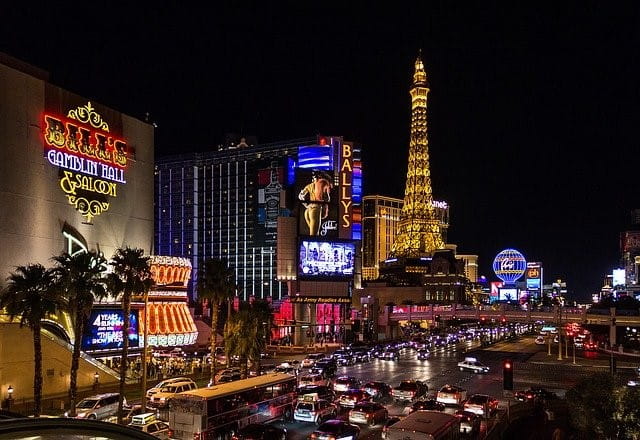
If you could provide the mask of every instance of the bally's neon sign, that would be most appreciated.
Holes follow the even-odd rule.
[[[343,142],[341,149],[340,160],[340,193],[341,215],[340,224],[341,228],[348,230],[351,226],[351,208],[353,203],[352,200],[352,178],[353,174],[352,155],[352,145]]]
[[[85,106],[69,111],[67,117],[44,114],[44,141],[46,146],[50,148],[46,153],[47,162],[61,169],[59,184],[71,204],[89,221],[109,208],[109,197],[117,197],[117,185],[126,183],[124,176],[124,169],[127,165],[127,147],[126,143],[110,134],[108,125],[94,109],[90,102]]]

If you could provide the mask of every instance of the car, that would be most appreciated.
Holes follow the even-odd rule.
[[[400,417],[394,416],[396,417],[391,417],[387,419],[383,426],[381,434],[381,439],[386,440],[388,436],[388,433],[389,427],[396,423],[400,421],[401,419]]]
[[[341,376],[336,378],[334,382],[333,389],[337,393],[344,392],[350,389],[356,389],[360,387],[360,381],[356,378],[352,376]]]
[[[306,385],[298,388],[298,395],[302,396],[306,394],[317,394],[318,398],[330,401],[335,401],[335,394],[331,387],[329,386],[310,385]]]
[[[386,349],[379,357],[379,359],[384,360],[398,361],[399,359],[399,353],[397,350],[393,349]]]
[[[192,380],[181,382],[175,382],[167,385],[158,392],[153,395],[149,401],[149,406],[156,408],[163,408],[168,406],[169,400],[177,394],[186,391],[190,391],[196,389],[197,387],[196,383]],[[218,381],[222,384],[222,379]]]
[[[333,352],[332,357],[333,359],[337,361],[340,357],[346,356],[350,356],[352,353],[350,349],[342,348],[339,349]]]
[[[358,402],[349,412],[348,419],[350,423],[374,425],[385,421],[388,417],[388,411],[382,404],[371,402]]]
[[[131,428],[136,429],[161,439],[169,439],[169,427],[168,423],[157,419],[155,413],[144,413],[133,417],[131,422],[127,426]]]
[[[236,433],[232,435],[231,440],[286,440],[287,436],[287,428],[277,426],[272,424],[258,423],[252,423],[242,428]]]
[[[420,348],[422,349],[418,349],[417,354],[417,359],[420,360],[425,360],[429,358],[430,356],[430,352],[429,350],[425,348]]]
[[[480,374],[481,373],[488,373],[490,369],[489,367],[483,364],[473,357],[467,357],[464,361],[458,362],[457,367],[462,371],[469,371]]]
[[[444,411],[447,407],[442,403],[433,398],[423,400],[418,400],[411,405],[410,413],[421,410]]]
[[[326,385],[329,381],[321,374],[307,374],[299,377],[298,382],[298,386],[315,385]]]
[[[358,403],[371,400],[371,396],[365,392],[359,389],[350,389],[340,395],[336,401],[339,407],[343,408],[346,407],[352,408]]]
[[[546,343],[545,340],[544,336],[538,335],[535,340],[535,344],[540,345],[544,345]]]
[[[308,437],[313,440],[327,440],[331,439],[352,440],[356,440],[360,433],[360,429],[358,426],[342,420],[334,419],[326,421],[322,424]]]
[[[473,436],[477,434],[480,430],[481,422],[481,418],[472,412],[462,410],[458,410],[454,415],[460,419],[460,433],[469,435]]]
[[[299,370],[292,366],[284,366],[280,365],[275,367],[274,371],[280,373],[284,373],[289,374],[295,376],[298,374]]]
[[[584,348],[584,341],[581,339],[577,338],[573,340],[575,341],[574,342],[575,348],[582,349]]]
[[[119,402],[119,393],[105,393],[88,397],[83,399],[77,403],[75,408],[76,418],[81,419],[102,420],[111,416],[117,415],[117,413]],[[69,417],[69,412],[65,412],[65,417]],[[126,398],[123,398],[123,404],[126,405]]]
[[[142,405],[137,404],[132,406],[123,407],[123,411],[122,424],[125,425],[131,423],[133,417],[137,415],[142,414]],[[116,415],[105,418],[104,421],[112,423],[117,423],[117,415]]]
[[[378,401],[386,398],[391,396],[391,387],[387,383],[378,381],[368,382],[360,388],[371,396],[374,401]]]
[[[316,361],[314,367],[310,371],[311,373],[316,374],[322,374],[325,378],[329,378],[335,376],[337,369],[337,363],[332,359],[325,358],[318,361]]]
[[[161,381],[153,387],[148,389],[145,394],[146,398],[150,399],[152,395],[160,391],[164,387],[172,383],[177,382],[183,382],[193,380],[188,377],[175,377],[167,379]]]
[[[337,362],[338,366],[350,366],[355,364],[355,358],[353,355],[349,354],[345,354],[337,358]]]
[[[315,364],[316,361],[322,359],[325,355],[321,353],[314,353],[313,354],[309,354],[306,358],[302,360],[301,365],[302,368],[312,368]]]
[[[428,386],[424,382],[415,380],[405,380],[400,382],[400,384],[392,389],[392,396],[395,402],[409,401],[413,401],[417,400],[421,397],[426,394],[428,390]]]
[[[597,345],[595,342],[591,342],[585,342],[584,345],[583,350],[586,351],[597,351],[598,346]]]
[[[497,399],[485,394],[474,394],[468,399],[464,402],[463,406],[463,410],[471,412],[478,415],[482,417],[488,417],[492,415],[498,408],[499,401]]]
[[[555,399],[558,396],[554,393],[549,391],[544,388],[540,387],[532,387],[522,391],[515,391],[514,396],[515,400],[522,401],[532,401],[536,402]]]
[[[290,369],[299,370],[301,369],[301,362],[298,360],[292,359],[288,359],[290,360],[285,360],[285,361],[276,366],[276,368]]]
[[[467,398],[467,390],[463,388],[446,384],[437,392],[436,397],[437,401],[446,405],[461,405]]]
[[[336,405],[326,400],[318,398],[317,394],[307,394],[300,397],[295,407],[293,416],[295,421],[310,422],[318,424],[326,420],[336,418],[338,410]]]
[[[369,349],[365,347],[359,347],[353,349],[353,357],[356,363],[361,363],[368,362],[371,360],[371,356],[369,352]]]

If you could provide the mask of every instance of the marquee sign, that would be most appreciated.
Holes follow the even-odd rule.
[[[127,165],[127,144],[110,133],[109,126],[88,101],[87,105],[69,111],[66,117],[44,114],[44,140],[46,149],[45,156],[50,164],[59,168],[60,172],[59,185],[70,203],[90,222],[94,217],[109,209],[110,198],[117,197],[118,185],[125,184],[124,171]]]

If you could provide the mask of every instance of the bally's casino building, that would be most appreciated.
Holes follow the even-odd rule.
[[[352,287],[359,277],[358,258],[361,236],[362,167],[360,147],[338,136],[316,136],[266,144],[256,144],[243,138],[222,145],[215,151],[157,158],[155,169],[155,250],[159,254],[189,259],[193,269],[188,291],[191,298],[196,300],[199,271],[207,257],[224,259],[235,272],[238,300],[261,298],[272,302],[278,329],[273,338],[293,335],[300,344],[301,329],[307,329],[306,334],[337,332],[348,322]]]
[[[152,249],[154,236],[154,129],[152,125],[52,84],[47,72],[4,54],[0,54],[0,207],[0,237],[2,244],[0,255],[0,287],[6,287],[6,279],[17,267],[37,263],[51,268],[52,257],[65,252],[72,254],[86,250],[98,250],[109,260],[119,247],[141,248],[148,255]],[[144,303],[139,299],[132,304],[131,353],[138,356],[142,348],[144,326],[148,324],[148,339],[150,347],[172,347],[196,343],[197,331],[187,305],[186,288],[191,271],[190,261],[178,258],[153,256],[151,261],[153,274],[158,286],[149,298],[150,317],[145,317]],[[120,356],[122,343],[122,312],[116,297],[95,304],[82,340],[82,348],[86,355],[81,358],[78,380],[79,388],[91,387],[99,377],[101,383],[116,383],[119,374],[108,366],[110,359]],[[33,392],[33,377],[24,371],[33,371],[33,343],[15,343],[32,340],[32,334],[0,310],[0,396],[7,396],[8,386],[12,387],[15,399],[29,399]],[[75,339],[69,317],[61,312],[43,322],[43,396],[65,395],[68,390],[72,343]]]

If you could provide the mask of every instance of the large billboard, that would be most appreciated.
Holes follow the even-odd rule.
[[[297,169],[295,191],[298,197],[299,227],[298,225],[299,236],[313,236],[327,238],[338,238],[338,190],[335,184],[334,175],[331,171],[302,169]]]
[[[266,246],[276,244],[277,236],[277,220],[278,216],[282,215],[281,210],[284,201],[285,177],[285,165],[275,160],[258,164],[257,177],[257,225],[255,229],[256,242]]]
[[[305,280],[349,280],[353,278],[354,272],[355,245],[353,242],[316,240],[311,239],[307,240],[300,240],[299,249],[298,279]]]
[[[340,197],[339,212],[339,238],[352,239],[353,205],[354,201],[353,197],[354,193],[353,182],[354,184],[353,173],[353,144],[344,142],[339,149],[339,168],[338,172],[339,180],[339,193]]]
[[[109,350],[118,350],[123,348],[123,310],[116,308],[105,309],[101,308],[99,309],[93,309],[89,317],[82,340],[82,349],[86,351]],[[138,331],[138,310],[132,310],[130,316],[129,339],[129,348],[138,348],[140,343]]]

